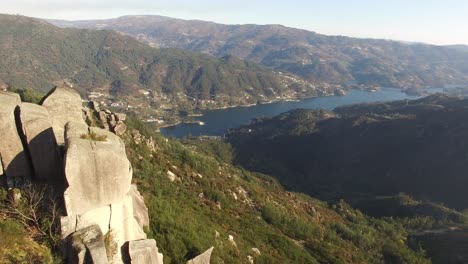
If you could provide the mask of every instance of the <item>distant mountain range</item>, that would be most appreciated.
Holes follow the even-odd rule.
[[[304,30],[285,27],[280,25],[225,25],[195,20],[184,20],[158,16],[125,16],[115,19],[80,21],[63,21],[51,20],[50,22],[61,27],[68,27],[98,29],[110,29],[130,35],[155,47],[164,47],[179,48],[209,54],[220,57],[231,55],[268,66],[277,70],[286,71],[299,75],[308,80],[318,83],[322,82],[350,86],[354,85],[396,87],[404,88],[439,87],[443,85],[468,83],[468,46],[438,46],[416,43],[412,44],[394,41],[370,39],[362,39],[338,36],[327,36]]]
[[[41,20],[22,16],[0,15],[0,84],[17,88],[31,88],[45,93],[54,85],[66,84],[75,88],[83,95],[90,96],[105,103],[136,110],[141,114],[151,115],[148,111],[159,111],[158,117],[169,111],[168,117],[176,115],[181,111],[187,114],[194,109],[213,108],[257,103],[257,102],[299,97],[320,95],[323,91],[298,77],[290,74],[280,74],[262,66],[230,56],[220,58],[176,49],[155,49],[128,36],[107,30],[62,29]]]

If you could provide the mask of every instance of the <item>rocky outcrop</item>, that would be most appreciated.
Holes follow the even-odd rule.
[[[20,125],[23,133],[23,137],[30,155],[35,179],[43,181],[58,181],[63,179],[63,166],[54,134],[49,114],[46,108],[35,104],[27,103],[22,103],[19,108],[18,112],[20,121]]]
[[[187,264],[210,264],[211,255],[214,248],[215,247],[212,247],[206,251],[198,256],[188,261]]]
[[[111,204],[111,210],[109,226],[113,233],[114,240],[118,247],[118,258],[120,258],[121,254],[120,249],[126,242],[136,240],[146,239],[147,237],[143,230],[143,226],[140,226],[133,215],[133,208],[132,199],[130,195],[126,195],[121,202],[117,203]],[[117,263],[119,263],[119,259],[116,260]]]
[[[89,107],[95,112],[99,113],[100,111],[99,103],[94,101],[90,101],[89,103]]]
[[[126,120],[127,115],[122,113],[115,113],[116,119],[118,122],[121,121],[122,121],[122,122]]]
[[[156,148],[154,140],[152,137],[148,138],[144,137],[146,136],[141,135],[139,131],[134,129],[134,130],[131,131],[131,133],[133,140],[137,145],[144,144],[148,147],[151,152],[155,152],[156,150]]]
[[[69,244],[68,255],[70,256],[67,263],[76,264],[104,264],[109,263],[107,257],[106,248],[103,234],[99,226],[95,225],[91,225],[76,232],[71,235],[69,239]]]
[[[41,101],[41,105],[49,111],[51,118],[54,133],[58,144],[64,144],[64,128],[67,122],[75,122],[79,123],[86,124],[83,119],[82,114],[82,101],[80,95],[74,90],[70,88],[60,87],[56,87],[51,90],[47,96]]]
[[[115,134],[120,136],[124,134],[127,128],[125,124],[121,121],[117,121],[119,122],[113,127],[113,131]]]
[[[108,131],[94,128],[92,132],[87,128],[78,124],[67,126],[66,134],[67,138],[65,162],[65,173],[66,179],[69,185],[64,195],[67,213],[79,215],[96,208],[119,202],[129,192],[132,175],[131,165],[126,156],[124,144]],[[92,137],[87,140],[87,136]],[[99,140],[100,136],[104,140]],[[92,135],[96,136],[93,140]]]
[[[123,246],[129,241],[147,239],[142,227],[149,224],[148,211],[141,196],[136,187],[131,185],[132,169],[125,152],[125,145],[119,137],[107,130],[88,126],[81,123],[70,122],[66,124],[64,133],[66,150],[65,159],[65,176],[69,187],[64,191],[64,198],[67,215],[61,219],[62,236],[66,237],[91,225],[99,226],[100,230],[106,234],[111,234],[112,240],[116,246],[116,250],[109,258],[110,263],[123,263],[122,256],[129,252],[122,252]]]
[[[158,250],[155,239],[147,239],[145,240],[131,241],[128,243],[129,263],[134,264],[145,264],[149,263],[156,264],[163,264],[163,256]]]
[[[88,104],[89,109],[93,111],[87,113],[87,115],[95,115],[100,126],[104,128],[109,130],[119,136],[122,136],[126,131],[127,127],[124,122],[126,119],[126,114],[120,113],[114,113],[109,110],[100,108],[98,103],[91,100]],[[94,117],[89,117],[90,119],[94,119]]]
[[[3,173],[6,178],[6,183],[9,188],[22,185],[24,183],[30,180],[32,175],[31,166],[23,145],[17,126],[15,118],[15,109],[22,103],[18,94],[6,92],[0,92],[0,135],[9,137],[7,140],[0,140],[0,154]]]
[[[9,139],[0,141],[0,182],[6,177],[10,191],[10,196],[14,197],[16,187],[31,179],[45,183],[53,183],[57,187],[66,180],[66,188],[63,194],[65,212],[60,221],[62,244],[67,263],[87,264],[124,263],[136,263],[163,264],[163,256],[158,250],[155,239],[147,239],[142,227],[149,225],[148,209],[142,196],[135,185],[131,185],[132,175],[132,167],[126,155],[125,145],[118,135],[125,132],[125,115],[101,111],[101,116],[106,119],[109,130],[88,126],[82,116],[81,98],[74,90],[67,88],[54,88],[42,101],[42,105],[21,103],[19,95],[0,91],[0,133]],[[212,248],[187,263],[209,263]],[[154,151],[155,147],[153,138],[147,139],[134,131],[133,135],[138,137],[140,143],[144,143]],[[90,109],[84,109],[86,118],[90,118],[89,112],[93,110],[93,117],[99,116],[96,111],[101,109],[94,103]]]

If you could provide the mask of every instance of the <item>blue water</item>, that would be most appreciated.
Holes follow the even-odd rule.
[[[359,103],[408,99],[415,99],[419,97],[405,94],[398,89],[390,88],[386,88],[376,92],[369,92],[357,90],[350,90],[347,96],[332,96],[313,98],[290,102],[278,102],[267,104],[262,104],[249,107],[239,107],[217,110],[204,111],[202,116],[197,119],[205,123],[205,125],[191,124],[181,124],[174,126],[161,129],[161,133],[165,135],[180,138],[191,135],[192,136],[208,135],[215,136],[221,136],[226,132],[228,128],[233,128],[250,123],[253,118],[264,116],[271,117],[290,110],[299,108],[310,109],[325,109],[332,110],[339,106]]]

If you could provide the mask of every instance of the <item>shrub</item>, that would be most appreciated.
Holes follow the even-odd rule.
[[[99,135],[96,133],[91,131],[91,132],[87,133],[89,134],[84,134],[80,136],[81,139],[85,139],[93,141],[105,141],[107,140],[107,136],[105,135]]]
[[[111,228],[104,236],[104,240],[107,257],[110,260],[117,252],[118,246],[116,242],[115,241],[115,235],[112,229]]]
[[[21,191],[21,198],[18,200],[9,199],[5,204],[5,211],[7,215],[23,225],[23,227],[27,229],[30,236],[53,247],[58,246],[59,236],[59,224],[60,206],[57,198],[50,187],[38,185],[25,185]]]
[[[9,90],[11,91],[19,94],[22,102],[26,102],[38,104],[44,96],[44,94],[38,92],[32,89],[27,88],[25,89],[20,89],[10,88]]]
[[[40,245],[28,237],[22,225],[18,222],[12,219],[8,219],[4,220],[0,220],[0,263],[52,263],[53,259],[50,250],[45,247]]]

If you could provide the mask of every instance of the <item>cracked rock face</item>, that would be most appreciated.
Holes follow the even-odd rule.
[[[0,91],[0,135],[5,135],[5,140],[0,140],[0,184],[7,184],[9,188],[14,188],[30,182],[32,178],[46,184],[66,180],[67,188],[63,194],[65,205],[65,215],[61,216],[61,238],[68,247],[63,250],[68,263],[124,263],[122,256],[129,254],[129,248],[124,246],[130,244],[132,260],[125,263],[162,263],[162,254],[159,253],[154,240],[147,240],[142,227],[149,224],[148,210],[141,195],[135,186],[131,186],[132,168],[126,155],[124,142],[115,134],[107,130],[88,126],[82,117],[82,105],[80,95],[70,88],[54,88],[42,101],[42,105],[22,103],[18,94]],[[112,115],[112,120],[124,126],[118,134],[125,132],[125,115]],[[104,238],[110,239],[114,247],[107,253]],[[61,153],[62,149],[60,144],[65,144],[65,156]]]
[[[101,141],[81,138],[90,132],[83,129],[83,126],[77,125],[75,126],[67,126],[67,150],[65,158],[65,175],[68,183],[68,187],[64,195],[67,213],[69,215],[79,215],[96,208],[120,202],[125,195],[129,192],[131,183],[132,171],[130,163],[126,156],[124,144],[120,142],[116,144],[120,139],[116,139],[115,135],[105,130],[93,128],[93,134],[99,137],[106,137]]]
[[[65,127],[66,154],[65,159],[65,174],[68,185],[64,195],[67,216],[61,218],[62,238],[72,235],[89,226],[94,225],[100,228],[103,233],[109,233],[116,245],[116,252],[108,259],[112,263],[122,263],[122,255],[121,248],[128,241],[145,239],[146,235],[143,230],[143,225],[148,222],[148,212],[143,199],[136,188],[131,186],[132,170],[131,165],[126,155],[124,142],[117,136],[106,130],[72,122],[68,122]]]
[[[8,187],[11,188],[16,187],[30,180],[32,173],[31,166],[24,149],[22,141],[18,132],[18,129],[15,118],[15,110],[21,103],[19,95],[14,93],[4,92],[0,92],[0,135],[7,135],[9,140],[0,140],[0,154],[3,172],[6,177]]]
[[[105,264],[109,263],[107,257],[103,234],[98,225],[93,225],[82,229],[74,233],[70,236],[69,249],[68,248],[70,258],[69,258],[68,262],[74,264]]]
[[[30,155],[34,172],[34,178],[43,181],[55,181],[60,180],[63,176],[63,167],[57,144],[55,139],[49,114],[46,108],[35,104],[27,103],[22,103],[19,107],[19,118],[21,122],[21,126],[23,137]]]

